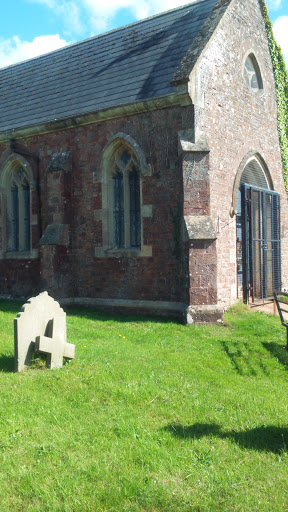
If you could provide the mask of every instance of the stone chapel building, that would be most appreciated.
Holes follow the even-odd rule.
[[[26,298],[45,290],[64,303],[90,304],[98,308],[168,315],[195,321],[213,321],[221,316],[224,308],[240,299],[244,301],[262,299],[288,283],[287,255],[288,251],[288,214],[278,135],[275,84],[260,0],[199,0],[193,3],[70,46],[37,58],[0,70],[0,296]]]

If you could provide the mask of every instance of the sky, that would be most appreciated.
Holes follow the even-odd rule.
[[[170,9],[189,3],[189,0],[76,0],[11,0],[0,0],[0,6],[2,3],[0,22],[0,68],[52,51],[64,46],[127,24]],[[288,68],[288,0],[266,0],[270,17],[273,23],[275,37],[282,49]]]

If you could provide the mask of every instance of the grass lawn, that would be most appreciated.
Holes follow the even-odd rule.
[[[286,333],[278,318],[246,310],[244,306],[237,306],[225,315],[225,326],[183,326],[175,323],[150,319],[114,316],[82,309],[69,309],[67,319],[68,341],[76,344],[76,358],[60,370],[50,371],[37,363],[23,374],[13,374],[13,319],[20,308],[16,303],[0,302],[0,512],[80,511],[107,512],[224,512],[288,511],[288,435],[287,412],[288,356],[284,348]]]

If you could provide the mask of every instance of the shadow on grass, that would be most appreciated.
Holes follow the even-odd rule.
[[[220,425],[216,424],[206,424],[196,423],[192,425],[172,424],[167,425],[164,430],[168,431],[177,437],[184,439],[199,439],[205,436],[214,436],[223,439],[228,439],[234,442],[243,448],[252,449],[256,451],[262,451],[278,453],[284,450],[287,450],[288,440],[288,427],[262,426],[239,432],[233,430],[231,431],[223,431]]]
[[[145,313],[136,315],[133,310],[117,308],[115,306],[114,311],[110,312],[88,305],[81,306],[71,305],[64,305],[62,306],[68,315],[73,316],[77,316],[91,320],[114,321],[126,323],[131,322],[137,322],[168,323],[183,324],[183,320],[181,317],[181,313],[169,316],[160,316],[162,315],[153,316],[147,310],[147,316]],[[23,301],[13,300],[4,300],[4,299],[0,301],[0,311],[11,313],[15,314],[15,318],[20,311],[23,305],[28,301],[22,300]]]
[[[0,300],[0,311],[11,313],[15,314],[15,317],[21,309],[22,305],[26,302],[25,301],[5,300]]]
[[[248,372],[244,372],[242,367],[240,366],[239,361],[242,360],[245,364],[250,375],[253,376],[257,375],[256,371],[252,367],[248,357],[247,356],[245,357],[237,342],[232,342],[233,347],[228,346],[232,344],[224,341],[223,340],[222,344],[224,351],[231,362],[236,371],[241,375],[245,374]],[[244,348],[247,349],[246,345]]]
[[[270,352],[271,355],[275,358],[287,369],[288,369],[288,351],[286,350],[286,346],[273,342],[267,343],[263,342],[262,344],[265,349]]]
[[[14,357],[1,354],[0,355],[0,372],[14,372]]]
[[[260,358],[255,358],[255,354],[251,348],[250,343],[241,341],[242,342],[230,340],[229,342],[223,341],[222,346],[225,353],[230,360],[233,367],[237,372],[238,374],[247,376],[257,376],[260,369],[265,375],[269,375],[269,373],[263,362]]]
[[[63,306],[64,309],[69,316],[76,316],[89,319],[90,320],[99,320],[103,322],[107,321],[108,322],[115,321],[125,323],[145,322],[154,323],[173,323],[183,325],[183,321],[181,321],[180,317],[155,316],[151,316],[151,314],[146,314],[136,315],[134,311],[129,310],[126,312],[123,310],[117,310],[116,307],[114,312],[108,312],[88,305],[86,306]]]

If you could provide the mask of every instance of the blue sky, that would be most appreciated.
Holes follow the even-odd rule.
[[[133,0],[18,0],[15,7],[15,1],[0,0],[3,4],[0,20],[0,68],[53,50],[70,43],[82,40],[86,38],[146,17],[189,3],[189,0]],[[267,0],[270,17],[274,24],[274,34],[282,49],[288,66],[288,0]]]

